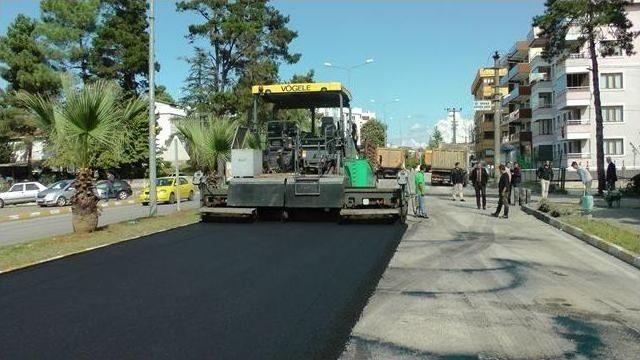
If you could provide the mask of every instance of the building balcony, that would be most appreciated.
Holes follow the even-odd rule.
[[[481,95],[485,98],[493,98],[494,96],[495,87],[492,85],[485,85],[482,87],[482,91]],[[506,96],[509,92],[508,87],[506,86],[501,86],[500,85],[499,90],[501,96]]]
[[[565,125],[561,126],[559,130],[557,130],[556,135],[557,140],[586,140],[591,139],[593,130],[589,121],[587,120],[568,120]]]
[[[591,158],[591,154],[587,152],[585,153],[567,153],[566,155],[567,159],[573,159],[571,160],[580,159],[589,159]]]
[[[560,110],[569,108],[574,107],[585,107],[590,105],[591,101],[591,90],[589,86],[585,86],[583,87],[577,87],[567,88],[563,91],[558,94],[556,98],[556,108]]]
[[[523,61],[527,59],[529,50],[529,40],[522,40],[516,42],[509,51],[506,55],[506,59],[512,61]]]
[[[480,129],[481,127],[482,132],[493,132],[494,130],[494,123],[489,121],[484,121],[481,126]]]
[[[572,68],[577,68],[582,72],[587,67],[591,67],[591,61],[590,56],[588,52],[581,52],[579,53],[571,53],[566,56],[564,60],[564,66],[566,73],[570,73],[577,70],[572,70]]]
[[[531,87],[524,85],[518,85],[503,99],[502,104],[505,108],[509,103],[516,102],[522,102],[528,99],[531,95]]]
[[[513,145],[515,144],[528,142],[532,142],[532,132],[528,131],[522,131],[514,133],[502,137],[502,142],[505,144],[509,144]]]
[[[529,63],[518,63],[509,69],[508,75],[501,79],[501,85],[506,85],[510,82],[515,82],[524,80],[528,78],[531,70],[531,67]]]
[[[502,122],[501,124],[504,125],[512,123],[517,123],[521,121],[522,120],[528,120],[532,118],[532,110],[529,108],[522,108],[514,111],[503,117]]]
[[[541,36],[541,29],[538,27],[533,27],[530,31],[527,36],[528,45],[530,48],[537,47],[541,47],[545,46],[548,41],[548,39],[544,37]]]

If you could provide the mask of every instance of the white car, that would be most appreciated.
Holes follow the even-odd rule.
[[[36,198],[38,193],[43,190],[47,189],[47,187],[38,182],[24,182],[20,183],[17,183],[11,186],[11,188],[6,192],[0,193],[0,208],[3,208],[7,204],[18,204],[23,203],[36,202]]]

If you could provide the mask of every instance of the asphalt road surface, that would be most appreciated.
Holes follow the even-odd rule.
[[[475,199],[467,192],[467,202],[451,202],[449,193],[450,188],[437,187],[428,189],[427,205],[431,219],[422,221],[412,221],[375,292],[354,329],[342,359],[640,359],[640,270],[625,263],[514,208],[508,220],[492,218],[489,214],[495,210],[496,198],[492,196],[486,211],[476,209]]]
[[[32,219],[7,221],[0,223],[0,246],[14,244],[39,239],[44,237],[61,235],[73,232],[71,220],[71,214],[63,214],[61,215],[45,216]],[[104,208],[102,214],[99,219],[99,226],[102,226],[124,221],[147,216],[149,212],[149,206],[135,205],[127,205],[115,207]],[[160,204],[158,207],[158,214],[162,215],[166,215],[176,211],[176,205]],[[181,209],[194,209],[199,207],[199,201],[185,201],[181,202]]]
[[[78,359],[331,359],[339,356],[357,319],[402,236],[406,227],[398,225],[339,225],[332,223],[295,223],[262,222],[253,224],[197,224],[0,276],[0,359]]]

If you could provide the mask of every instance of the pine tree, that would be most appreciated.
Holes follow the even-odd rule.
[[[85,83],[91,78],[89,66],[91,51],[91,42],[96,33],[100,4],[100,0],[42,0],[41,5],[42,20],[37,29],[38,34],[43,37],[42,42],[48,58],[53,62],[57,70],[78,74]]]
[[[147,4],[146,0],[102,0],[104,21],[97,30],[97,35],[93,42],[92,65],[92,70],[99,78],[117,80],[128,96],[133,96],[146,92],[148,87],[148,46],[149,42],[148,25],[146,14]],[[156,63],[156,68],[160,67]]]

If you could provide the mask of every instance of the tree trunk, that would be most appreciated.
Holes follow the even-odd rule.
[[[595,111],[596,135],[596,160],[598,184],[598,193],[603,194],[605,187],[605,179],[603,130],[603,120],[599,76],[599,66],[597,58],[597,53],[594,35],[592,34],[589,38],[589,51],[591,59],[592,68],[593,90]]]
[[[98,202],[99,200],[93,191],[93,177],[90,169],[86,168],[81,168],[73,185],[76,190],[75,194],[71,197],[72,209],[72,219],[73,227],[75,232],[89,232],[94,231],[97,227],[99,213]]]
[[[27,145],[26,143],[27,161],[27,165],[26,169],[27,173],[27,177],[28,179],[32,179],[32,167],[33,147],[33,140],[29,140]]]

